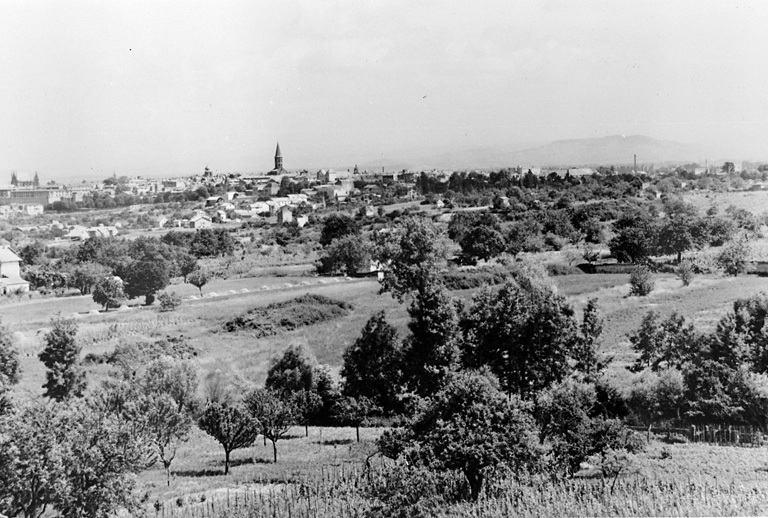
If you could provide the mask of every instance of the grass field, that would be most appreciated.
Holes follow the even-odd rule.
[[[764,516],[768,510],[768,451],[762,449],[693,444],[666,444],[654,438],[644,452],[633,457],[628,468],[616,478],[597,475],[559,480],[535,478],[519,482],[511,480],[492,485],[478,503],[430,504],[420,507],[424,516],[475,516],[479,517],[534,516]],[[175,476],[170,489],[166,488],[162,472],[148,472],[143,480],[152,490],[151,501],[161,502],[164,517],[175,517],[318,516],[350,517],[366,515],[382,503],[373,498],[364,498],[365,491],[380,484],[382,474],[392,464],[376,457],[368,474],[362,467],[365,456],[372,451],[377,430],[364,430],[364,439],[359,445],[341,437],[346,430],[335,430],[333,439],[325,429],[322,440],[317,429],[310,429],[310,437],[292,437],[281,446],[285,460],[282,466],[264,462],[266,448],[259,445],[239,453],[231,474],[226,477],[215,473],[221,455],[202,437],[199,448],[206,454],[205,470],[182,470]],[[303,463],[301,455],[311,463]]]
[[[728,207],[732,205],[749,211],[756,215],[760,215],[764,212],[768,211],[768,191],[752,191],[742,192],[735,191],[731,192],[694,192],[685,194],[684,199],[698,208],[702,214],[713,205],[717,207],[722,212]]]
[[[215,292],[221,296],[185,301],[176,312],[159,313],[156,307],[133,306],[130,310],[88,313],[97,308],[89,296],[28,300],[0,306],[3,321],[15,334],[22,358],[22,381],[15,392],[21,399],[40,395],[45,373],[37,357],[52,314],[77,315],[84,354],[110,352],[119,341],[142,341],[183,334],[199,352],[197,360],[202,374],[219,370],[241,388],[263,384],[269,361],[291,344],[302,344],[313,351],[319,363],[329,364],[338,373],[344,349],[355,341],[369,316],[383,309],[402,336],[406,335],[407,311],[388,294],[379,294],[378,282],[368,279],[332,279],[307,276],[301,266],[287,269],[265,270],[260,277],[215,281],[204,287],[204,294]],[[139,479],[151,502],[163,502],[183,513],[187,507],[233,488],[247,492],[285,487],[285,483],[313,477],[326,466],[358,465],[374,450],[373,441],[381,430],[363,429],[363,443],[354,443],[354,429],[310,428],[308,438],[301,427],[293,429],[288,439],[278,443],[279,464],[269,463],[271,447],[260,444],[233,453],[233,466],[229,475],[223,476],[223,450],[214,440],[196,429],[173,464],[174,477],[168,488],[162,469],[147,470]],[[574,306],[578,319],[588,299],[597,297],[606,319],[602,350],[615,357],[611,368],[618,376],[633,359],[626,336],[637,328],[643,315],[652,308],[666,314],[677,311],[704,329],[710,328],[731,306],[735,299],[768,290],[768,278],[754,276],[726,277],[717,275],[697,276],[687,288],[670,274],[655,275],[656,287],[647,298],[629,297],[628,274],[580,275],[552,277],[559,291]],[[601,504],[597,496],[589,505],[577,502],[575,488],[548,488],[567,504],[540,508],[555,513],[572,509],[597,515],[619,514],[615,502],[632,508],[630,491],[648,477],[676,481],[689,476],[705,484],[737,484],[732,492],[713,490],[713,505],[679,508],[693,513],[730,514],[732,510],[768,512],[768,496],[748,501],[752,488],[762,488],[768,481],[768,451],[694,445],[655,445],[637,458],[636,473],[623,479],[618,500]],[[316,293],[351,303],[355,308],[346,316],[261,339],[254,338],[248,331],[225,332],[222,323],[255,307],[288,300],[304,293]],[[653,504],[638,497],[634,514],[681,514],[665,507],[671,500],[658,500]],[[486,508],[457,507],[446,510],[447,515],[464,516],[494,515]],[[108,372],[106,365],[88,366],[91,387]],[[198,291],[187,284],[169,287],[188,298]],[[471,298],[471,290],[456,293],[465,301]],[[734,502],[732,509],[725,504],[728,498]]]
[[[302,344],[314,352],[318,362],[340,368],[343,350],[356,339],[368,318],[377,311],[386,310],[388,319],[405,335],[407,315],[404,305],[399,304],[387,294],[379,294],[378,282],[369,279],[345,280],[311,277],[265,277],[258,278],[217,280],[204,288],[204,294],[216,294],[220,296],[185,301],[176,312],[159,314],[156,308],[142,307],[137,300],[131,310],[88,313],[97,307],[89,296],[34,300],[4,305],[0,311],[4,322],[15,334],[22,356],[23,378],[18,390],[26,394],[40,394],[45,369],[37,359],[51,317],[59,312],[65,316],[77,314],[84,345],[83,354],[108,352],[121,340],[145,340],[182,333],[200,352],[198,361],[203,372],[219,370],[247,383],[260,384],[264,381],[269,360],[283,351],[288,345]],[[651,309],[667,314],[677,311],[703,329],[711,328],[730,308],[735,299],[768,290],[768,278],[754,276],[726,277],[715,275],[697,276],[689,287],[684,287],[672,275],[660,274],[655,277],[656,287],[648,297],[629,297],[628,274],[554,276],[553,282],[574,307],[579,317],[588,299],[597,297],[606,319],[603,341],[604,352],[614,356],[613,368],[621,369],[634,359],[626,337],[638,327],[643,315]],[[352,303],[354,307],[350,315],[317,325],[257,340],[246,331],[227,333],[221,328],[224,322],[254,307],[287,300],[304,293],[316,293]],[[184,296],[193,296],[198,291],[188,284],[169,287]],[[457,293],[468,303],[472,291]]]

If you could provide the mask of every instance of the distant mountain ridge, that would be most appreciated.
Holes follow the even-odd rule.
[[[520,165],[526,164],[546,166],[586,166],[632,164],[635,153],[639,163],[687,162],[700,160],[705,154],[704,150],[692,145],[656,139],[640,135],[626,136],[614,135],[598,138],[561,140],[536,148],[506,154],[504,158],[509,161],[516,162]]]
[[[391,170],[408,168],[415,169],[486,169],[510,167],[567,167],[633,164],[633,155],[637,155],[638,164],[682,163],[699,161],[706,157],[706,152],[699,147],[687,144],[662,140],[640,135],[624,136],[620,134],[607,137],[559,140],[541,146],[512,151],[490,148],[451,151],[424,157],[407,158],[402,160],[390,160],[384,159],[360,165],[360,169],[382,167]]]

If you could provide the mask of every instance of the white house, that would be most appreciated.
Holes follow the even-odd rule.
[[[20,265],[21,259],[7,247],[0,247],[0,294],[4,294],[16,291],[29,291],[29,283],[20,277]]]
[[[292,222],[294,218],[292,212],[288,206],[282,206],[277,213],[277,223],[280,224]]]
[[[189,224],[191,228],[198,229],[208,229],[212,228],[212,221],[211,217],[206,214],[197,214],[189,220]]]

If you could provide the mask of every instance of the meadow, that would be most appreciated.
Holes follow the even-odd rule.
[[[765,515],[768,510],[768,454],[762,449],[693,444],[667,444],[659,437],[654,437],[643,453],[633,457],[629,468],[618,477],[590,473],[587,469],[575,478],[558,480],[539,478],[508,479],[491,485],[483,498],[477,503],[446,503],[427,499],[425,494],[403,496],[418,501],[419,516],[457,517],[462,516],[492,517],[515,516],[723,516]],[[310,438],[293,438],[283,446],[298,454],[309,452],[309,460],[322,460],[327,464],[313,464],[292,472],[289,460],[282,469],[260,463],[257,468],[247,460],[237,466],[237,474],[231,475],[233,482],[241,482],[237,488],[223,489],[221,478],[201,477],[199,486],[187,484],[183,496],[164,500],[158,507],[160,516],[228,518],[292,516],[297,517],[332,516],[342,517],[387,516],[393,511],[387,504],[388,496],[383,476],[394,468],[391,463],[377,457],[364,468],[365,454],[373,449],[373,431],[367,430],[363,443],[333,449],[333,456],[316,454],[312,449],[314,429],[310,429]],[[421,488],[426,493],[433,482],[425,479]]]
[[[203,377],[218,370],[238,391],[263,385],[270,361],[291,345],[305,345],[321,364],[327,364],[338,375],[344,350],[356,340],[367,319],[381,309],[403,337],[407,331],[407,308],[379,290],[376,279],[322,278],[311,274],[311,264],[263,267],[245,278],[216,279],[204,287],[202,296],[192,285],[177,283],[168,287],[186,299],[176,311],[163,313],[157,306],[142,307],[143,299],[131,301],[128,309],[103,311],[87,296],[24,299],[0,306],[0,315],[15,337],[21,353],[22,379],[15,392],[18,399],[39,397],[46,373],[38,357],[52,315],[76,316],[83,355],[109,353],[118,343],[148,341],[181,334],[197,352],[196,361]],[[223,450],[217,442],[196,428],[174,461],[170,486],[161,467],[142,472],[139,482],[149,510],[163,516],[360,516],[371,510],[371,501],[358,493],[372,478],[362,478],[366,459],[375,452],[375,440],[383,429],[362,428],[362,442],[355,442],[355,429],[310,427],[306,437],[304,428],[296,427],[278,445],[280,461],[271,463],[271,446],[258,442],[251,447],[233,452],[231,474],[223,476]],[[633,469],[612,482],[599,478],[533,482],[501,488],[476,504],[454,504],[434,511],[437,516],[501,516],[513,511],[522,516],[757,514],[768,512],[768,493],[762,488],[768,480],[768,456],[764,450],[655,442],[633,460]],[[698,275],[687,288],[671,274],[655,274],[655,289],[647,298],[630,297],[627,274],[577,274],[552,277],[552,281],[575,309],[578,319],[589,298],[597,298],[606,320],[601,352],[614,358],[609,368],[616,380],[627,380],[625,368],[634,358],[627,339],[648,310],[669,314],[675,310],[704,330],[712,327],[730,308],[736,299],[768,290],[768,278],[753,276]],[[308,293],[322,295],[351,304],[350,313],[324,322],[260,338],[247,330],[227,332],[223,325],[236,316]],[[87,365],[91,389],[109,374],[108,365]],[[462,290],[453,293],[468,305],[475,290]],[[376,457],[371,474],[392,468]],[[248,510],[258,497],[258,511]]]

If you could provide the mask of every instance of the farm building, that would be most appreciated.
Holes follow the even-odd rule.
[[[29,291],[29,283],[20,277],[20,264],[21,260],[10,248],[4,247],[0,247],[0,294],[4,294],[16,291]]]

